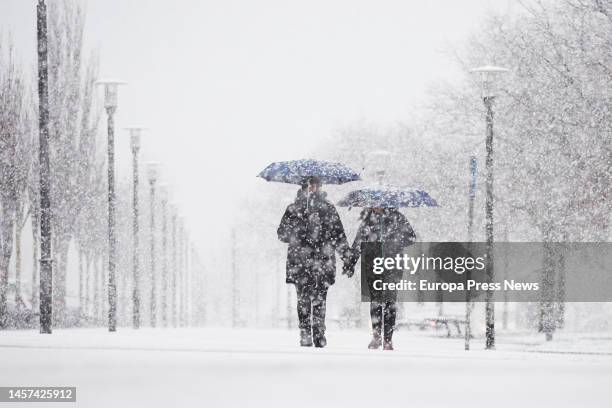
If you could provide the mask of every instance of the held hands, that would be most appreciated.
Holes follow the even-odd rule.
[[[354,274],[354,267],[353,263],[349,260],[345,260],[344,263],[342,273],[348,277],[349,278],[351,278]]]

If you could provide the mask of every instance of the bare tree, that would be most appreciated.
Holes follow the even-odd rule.
[[[525,239],[545,241],[542,278],[545,296],[542,301],[540,326],[550,339],[558,321],[563,320],[554,315],[564,308],[555,306],[558,297],[562,298],[564,262],[549,243],[568,240],[579,241],[607,240],[612,206],[612,148],[610,142],[612,126],[608,113],[612,110],[612,85],[609,80],[612,67],[612,25],[609,18],[612,3],[598,0],[566,0],[562,1],[528,0],[521,2],[522,10],[516,15],[492,15],[487,18],[481,31],[470,40],[459,62],[466,68],[491,62],[511,69],[497,101],[496,173],[496,217],[513,231],[521,225],[516,212],[523,214],[533,229]],[[446,87],[444,94],[453,96],[444,100],[445,109],[435,109],[441,123],[450,124],[450,128],[466,135],[481,131],[474,119],[483,113],[470,110],[465,106],[479,106],[472,90],[455,87]]]
[[[16,208],[15,219],[15,240],[14,244],[15,256],[15,302],[18,308],[25,308],[25,303],[22,296],[22,257],[21,252],[22,232],[30,216],[31,210],[31,203],[29,200],[28,187],[31,185],[32,165],[34,158],[32,146],[33,140],[37,137],[36,133],[32,131],[31,111],[26,108],[32,104],[27,102],[24,106],[24,114],[22,131],[16,145],[16,155],[20,163],[16,166],[15,177]]]
[[[16,63],[12,43],[5,52],[0,43],[0,327],[7,327],[8,320],[7,300],[9,265],[13,248],[13,241],[15,224],[19,209],[23,207],[25,183],[24,179],[29,161],[29,151],[24,146],[29,137],[28,130],[28,116],[25,100],[26,90],[23,72]]]
[[[94,164],[97,146],[96,141],[99,116],[94,108],[93,83],[97,75],[97,59],[93,57],[87,59],[83,57],[83,32],[85,24],[85,14],[82,6],[74,0],[56,0],[49,5],[49,75],[51,162],[51,174],[54,184],[51,199],[54,255],[57,262],[54,277],[53,289],[54,305],[54,317],[57,324],[62,324],[65,311],[66,297],[66,278],[69,244],[74,237],[78,226],[77,220],[87,202],[91,200],[92,178],[90,173],[97,170]]]

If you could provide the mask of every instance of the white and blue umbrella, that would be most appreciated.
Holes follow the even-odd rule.
[[[360,180],[359,174],[343,164],[309,159],[297,160],[271,163],[257,176],[269,181],[301,185],[310,178],[316,178],[323,184],[343,184],[348,182]]]
[[[338,202],[338,206],[347,207],[387,208],[414,207],[438,207],[437,203],[426,191],[412,188],[365,188],[352,191],[346,196]]]

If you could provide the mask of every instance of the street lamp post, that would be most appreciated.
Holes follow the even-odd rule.
[[[133,261],[133,286],[132,290],[133,312],[133,326],[137,330],[140,326],[140,265],[139,230],[139,171],[138,156],[140,148],[141,136],[145,128],[141,127],[129,127],[130,137],[133,165]]]
[[[107,147],[108,163],[107,167],[108,175],[108,237],[109,249],[108,272],[108,294],[109,308],[108,312],[109,328],[110,333],[116,331],[116,309],[117,305],[116,280],[115,274],[116,266],[116,243],[115,220],[116,197],[115,190],[114,127],[114,115],[117,109],[118,91],[118,87],[126,82],[115,80],[99,80],[95,84],[104,86],[104,93],[105,95],[104,104],[107,114],[107,120],[108,142]]]
[[[47,14],[44,0],[39,0],[37,7],[37,31],[38,53],[38,85],[39,107],[39,177],[40,199],[40,232],[41,236],[40,243],[41,254],[40,263],[40,285],[39,289],[40,303],[40,333],[52,334],[52,268],[51,227],[50,188],[49,133],[48,127],[49,117],[48,88],[48,54],[47,31]]]
[[[280,321],[281,317],[280,314],[282,289],[281,282],[282,271],[281,264],[281,254],[277,249],[272,253],[274,254],[276,274],[277,278],[275,279],[276,283],[276,295],[274,311],[274,316],[276,316],[276,322],[275,326],[280,328]]]
[[[200,309],[196,303],[194,297],[194,291],[201,293],[202,287],[196,273],[198,273],[197,255],[195,247],[193,243],[190,243],[189,250],[189,257],[190,263],[188,279],[188,289],[189,294],[188,298],[189,300],[188,305],[189,317],[188,326],[191,326],[201,320],[198,312]]]
[[[486,218],[486,257],[487,281],[492,282],[494,275],[493,245],[494,241],[493,224],[493,124],[493,118],[494,84],[496,77],[508,71],[507,69],[493,66],[483,66],[470,70],[470,72],[477,74],[481,82],[483,94],[483,100],[486,110],[486,160],[485,164],[486,170],[486,202],[485,206]],[[495,349],[494,311],[493,292],[489,289],[486,294],[486,307],[485,311],[486,325],[486,349]]]
[[[201,310],[200,317],[201,321],[201,325],[206,325],[208,321],[208,307],[207,296],[208,284],[206,270],[203,265],[200,257],[198,252],[194,249],[194,258],[197,262],[198,266],[197,275],[195,276],[199,277],[201,287],[197,301],[198,309]]]
[[[471,156],[469,167],[470,173],[469,196],[468,219],[468,241],[470,245],[473,240],[473,226],[474,204],[477,182],[477,160],[476,156]],[[471,312],[472,308],[471,295],[470,290],[466,290],[466,316],[465,339],[464,346],[465,350],[470,350],[471,328]],[[466,281],[471,280],[470,271],[468,270],[466,274]]]
[[[185,260],[184,256],[185,252],[184,225],[183,218],[180,214],[178,217],[178,268],[177,272],[178,274],[178,315],[179,319],[178,322],[180,327],[183,327],[185,322],[184,309],[184,298],[185,294],[184,289],[184,264]]]
[[[232,327],[235,328],[238,326],[239,312],[239,304],[240,300],[239,295],[239,285],[237,265],[236,242],[236,234],[235,229],[231,229],[231,261],[232,291]]]
[[[469,166],[470,177],[469,192],[468,222],[468,242],[473,241],[473,234],[474,202],[476,194],[477,180],[477,156],[471,156]]]
[[[158,176],[159,163],[155,162],[148,162],[148,179],[150,187],[150,269],[150,280],[151,284],[150,301],[150,321],[151,327],[156,327],[157,315],[156,281],[155,277],[156,259],[155,236],[155,200],[156,184]]]
[[[167,185],[163,184],[160,184],[161,203],[162,225],[162,248],[161,255],[162,259],[161,272],[161,310],[162,326],[167,328],[168,322],[168,281],[167,240],[167,218],[168,194]]]
[[[171,244],[172,248],[172,269],[171,292],[172,314],[172,322],[173,328],[177,326],[178,315],[177,306],[177,237],[177,214],[176,205],[172,204],[171,226],[172,242]]]
[[[183,314],[184,318],[183,323],[184,326],[189,326],[190,317],[189,312],[189,278],[190,256],[189,250],[190,244],[189,236],[185,222],[184,223],[184,232],[183,241],[184,239],[183,250],[184,255],[183,258],[184,263],[183,270],[183,310]]]

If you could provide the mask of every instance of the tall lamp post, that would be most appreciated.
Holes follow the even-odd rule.
[[[189,326],[189,310],[188,306],[189,302],[189,269],[190,261],[189,257],[190,255],[189,250],[190,244],[188,230],[185,222],[183,222],[184,227],[183,240],[183,294],[182,301],[183,314],[184,318],[183,321],[183,326]]]
[[[191,277],[191,247],[192,247],[190,238],[188,233],[186,237],[185,256],[185,307],[185,313],[187,316],[187,320],[184,324],[188,327],[191,326],[192,311],[191,308],[191,286],[192,282]]]
[[[493,117],[494,85],[497,78],[504,73],[509,71],[505,68],[487,65],[469,70],[474,74],[478,75],[481,82],[483,96],[483,100],[486,110],[486,202],[485,206],[486,216],[486,257],[487,281],[492,282],[494,275],[493,244],[494,240],[493,225]],[[494,311],[493,292],[489,289],[486,294],[486,307],[485,311],[486,325],[486,349],[495,349]]]
[[[49,132],[48,128],[49,114],[48,91],[48,54],[47,31],[47,14],[44,0],[39,0],[37,7],[37,31],[38,53],[38,85],[39,107],[39,175],[40,201],[40,232],[41,236],[40,243],[41,256],[40,261],[40,286],[39,290],[40,302],[40,333],[51,334],[52,330],[52,263],[51,240],[50,175],[49,146]]]
[[[155,236],[155,200],[156,184],[158,177],[159,167],[159,163],[155,162],[149,162],[147,164],[149,187],[150,185],[150,251],[151,249],[150,258],[150,280],[151,284],[150,301],[150,321],[151,327],[156,327],[157,317],[156,279],[155,278],[156,259]]]
[[[172,323],[173,327],[177,327],[178,316],[177,303],[177,275],[178,271],[177,256],[177,208],[177,204],[172,202],[171,207],[172,207],[171,224],[172,244],[171,242],[172,250],[172,262],[171,260],[172,267],[171,290],[172,318]]]
[[[107,120],[108,142],[107,147],[108,163],[107,167],[108,175],[108,240],[109,246],[108,275],[108,294],[109,308],[108,313],[109,329],[110,333],[116,331],[116,309],[117,305],[116,280],[115,274],[116,266],[116,247],[115,214],[116,203],[115,186],[114,131],[114,115],[117,109],[118,95],[118,87],[127,83],[116,80],[100,80],[95,83],[104,87],[104,104],[107,114]]]
[[[146,128],[135,126],[126,128],[130,133],[130,141],[132,154],[133,168],[133,236],[133,286],[132,291],[133,313],[133,328],[137,330],[140,326],[140,264],[139,229],[139,165],[138,158],[141,142],[141,135]]]
[[[236,243],[236,236],[235,227],[231,231],[231,269],[232,285],[231,283],[232,291],[232,327],[235,328],[238,326],[239,314],[239,304],[240,300],[239,295],[239,284],[237,264]]]
[[[168,322],[168,266],[167,253],[168,255],[167,246],[167,220],[168,192],[168,188],[166,184],[159,184],[161,202],[162,228],[161,235],[162,233],[161,268],[161,312],[162,326],[167,328]]]
[[[178,217],[178,237],[177,235],[178,243],[178,277],[179,285],[178,283],[179,291],[179,302],[178,306],[179,320],[178,322],[180,327],[183,327],[185,323],[184,306],[185,289],[184,282],[185,248],[185,235],[184,222],[183,218],[180,214]]]
[[[469,192],[468,223],[468,241],[470,244],[473,240],[473,225],[474,203],[476,193],[477,179],[477,160],[476,156],[471,156],[469,166],[470,175]],[[465,339],[464,346],[465,350],[470,350],[471,328],[471,312],[472,308],[471,295],[469,289],[466,293],[466,316]],[[468,270],[466,274],[466,281],[471,280],[470,271]]]

